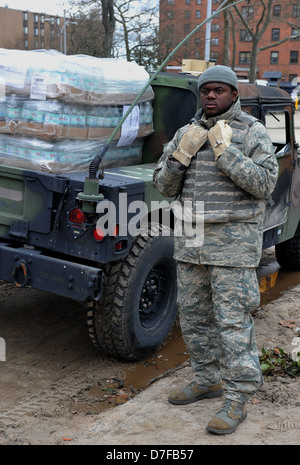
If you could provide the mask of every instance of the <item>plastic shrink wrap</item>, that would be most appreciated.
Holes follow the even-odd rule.
[[[117,59],[106,59],[91,57],[85,55],[67,56],[52,50],[25,51],[0,49],[0,163],[58,173],[88,169],[89,164],[102,144],[105,143],[130,105],[148,81],[149,76],[144,68],[133,62]],[[143,139],[153,132],[152,109],[153,90],[150,85],[116,135],[106,154],[103,166],[122,166],[141,163]]]

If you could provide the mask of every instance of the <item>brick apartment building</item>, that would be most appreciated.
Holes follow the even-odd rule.
[[[281,87],[300,74],[300,37],[288,40],[281,44],[275,44],[280,40],[300,32],[300,0],[273,0],[271,10],[271,19],[258,46],[260,47],[275,43],[272,47],[260,52],[258,56],[256,74],[256,79],[263,79],[271,77],[281,80]],[[208,0],[160,0],[160,38],[165,53],[170,51],[199,24],[207,18],[207,6]],[[222,11],[210,22],[210,31],[206,32],[206,24],[190,37],[188,41],[180,48],[169,64],[174,70],[179,67],[183,59],[207,59],[216,60],[216,64],[224,64],[224,15]],[[250,53],[253,40],[231,7],[235,26],[233,30],[231,21],[229,53],[230,51],[230,59],[228,65],[233,67],[239,77],[248,79],[249,75]],[[261,2],[251,0],[249,4],[243,2],[237,5],[248,24],[255,28],[261,16]],[[222,0],[210,0],[213,13],[222,2]],[[209,40],[209,57],[207,57],[207,40]]]
[[[64,22],[64,18],[43,13],[37,13],[26,11],[12,9],[4,7],[0,7],[0,48],[27,50],[38,49],[51,49],[62,50],[62,30]]]

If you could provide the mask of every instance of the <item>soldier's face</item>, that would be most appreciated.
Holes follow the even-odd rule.
[[[207,117],[217,116],[227,111],[231,107],[232,103],[236,101],[238,97],[238,92],[229,85],[221,83],[207,83],[200,88],[201,106]]]

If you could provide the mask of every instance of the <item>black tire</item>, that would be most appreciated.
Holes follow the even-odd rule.
[[[104,286],[104,293],[99,303],[93,302],[88,310],[88,319],[89,331],[94,344],[108,355],[131,361],[139,360],[156,351],[168,334],[176,317],[177,309],[176,296],[177,298],[176,263],[173,257],[174,245],[172,231],[167,228],[156,225],[151,227],[148,235],[141,235],[136,238],[126,260],[108,266],[105,271],[106,275]]]
[[[293,271],[300,270],[300,223],[299,223],[294,237],[290,239],[275,246],[275,253],[277,261],[282,268]]]

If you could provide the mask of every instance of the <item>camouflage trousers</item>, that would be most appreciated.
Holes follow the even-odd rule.
[[[222,379],[226,390],[226,397],[239,402],[246,402],[259,388],[263,384],[256,343],[254,324],[250,312],[259,305],[260,295],[255,268],[243,268],[223,267],[210,265],[204,266],[181,262],[177,262],[178,270],[178,300],[180,320],[184,341],[191,358],[191,365],[195,375],[195,382],[206,386],[218,384]]]

